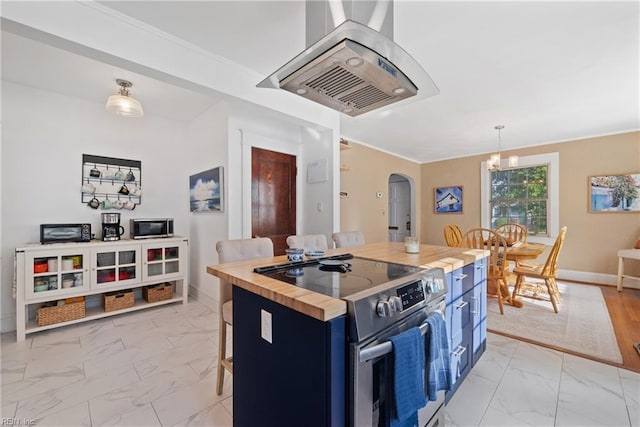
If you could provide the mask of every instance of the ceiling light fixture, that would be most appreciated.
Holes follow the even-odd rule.
[[[120,86],[119,94],[110,96],[107,101],[105,109],[114,113],[120,116],[127,117],[142,117],[144,113],[141,103],[129,95],[129,89],[132,85],[132,83],[126,80],[120,79],[116,79],[117,84]]]
[[[498,130],[498,151],[496,154],[492,154],[486,162],[488,171],[501,171],[501,132],[503,128],[504,130],[505,125],[495,125],[494,129]],[[514,168],[518,167],[518,156],[514,155],[508,157],[508,168]]]

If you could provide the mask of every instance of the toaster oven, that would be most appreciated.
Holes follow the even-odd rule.
[[[91,230],[91,224],[87,223],[76,223],[72,224],[40,224],[40,243],[43,244],[57,243],[76,242],[88,242],[92,239]]]

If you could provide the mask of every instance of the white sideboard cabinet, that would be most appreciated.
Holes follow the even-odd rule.
[[[78,243],[28,244],[18,247],[15,252],[16,268],[16,328],[18,341],[24,341],[26,334],[165,304],[180,302],[186,304],[188,296],[188,239],[181,237],[172,237],[140,240],[98,241]],[[43,304],[80,296],[85,297],[86,317],[39,327],[36,317],[37,311]],[[121,310],[105,312],[102,303],[103,294],[124,289],[134,289],[136,297],[134,306]],[[168,282],[173,286],[173,295],[171,299],[148,303],[142,297],[141,287]]]

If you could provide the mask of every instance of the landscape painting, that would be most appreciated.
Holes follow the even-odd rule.
[[[640,211],[640,174],[628,174],[624,175],[611,175],[589,176],[589,200],[590,204],[589,209],[592,212],[636,212]]]
[[[223,212],[223,169],[221,166],[190,176],[190,212]]]
[[[463,209],[462,186],[453,186],[451,187],[441,187],[435,188],[435,213],[462,213]]]

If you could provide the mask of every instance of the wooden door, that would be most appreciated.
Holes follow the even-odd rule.
[[[287,236],[296,234],[296,157],[291,155],[253,147],[252,152],[252,237],[268,237],[274,242],[274,255],[281,255],[285,254]]]

